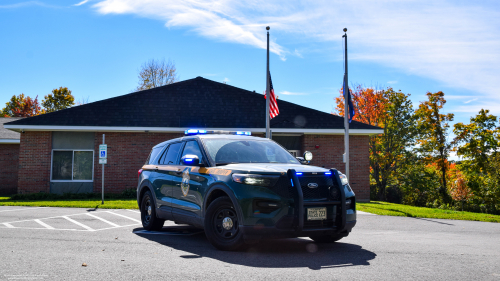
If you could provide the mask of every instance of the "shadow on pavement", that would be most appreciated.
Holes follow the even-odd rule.
[[[370,265],[369,261],[375,259],[376,254],[357,245],[347,243],[339,242],[331,244],[317,244],[310,240],[298,238],[260,241],[259,243],[251,245],[246,249],[238,252],[230,252],[220,251],[214,248],[207,240],[204,233],[198,229],[185,225],[179,225],[175,226],[165,226],[161,231],[155,232],[149,232],[145,231],[141,228],[134,229],[134,233],[143,238],[153,241],[162,245],[189,253],[180,256],[181,258],[190,259],[194,259],[206,257],[218,260],[223,262],[253,267],[270,268],[284,268],[307,267],[314,270],[325,268],[365,265]]]

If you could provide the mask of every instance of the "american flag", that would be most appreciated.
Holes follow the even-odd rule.
[[[270,72],[269,75],[270,93],[271,98],[269,104],[270,108],[269,113],[270,111],[270,119],[274,118],[275,117],[279,114],[279,111],[277,103],[276,96],[274,92],[271,76]],[[266,94],[264,96],[266,99]]]

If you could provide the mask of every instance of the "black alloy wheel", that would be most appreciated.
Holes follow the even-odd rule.
[[[205,233],[210,243],[219,250],[232,251],[241,248],[244,244],[243,235],[239,228],[239,220],[238,215],[229,197],[224,196],[216,199],[208,206],[205,218]]]
[[[150,191],[147,191],[144,195],[141,202],[141,219],[144,229],[151,231],[161,230],[164,224],[164,220],[157,218],[156,215],[154,200],[152,196]]]
[[[222,239],[230,239],[236,236],[238,232],[238,223],[237,216],[234,209],[223,207],[217,211],[213,222],[215,226],[216,234]]]

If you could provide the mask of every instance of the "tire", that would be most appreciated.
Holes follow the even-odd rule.
[[[150,191],[146,191],[142,199],[141,204],[141,219],[143,228],[149,231],[156,231],[161,230],[164,224],[165,220],[157,218],[155,208],[155,203]]]
[[[336,235],[329,235],[311,236],[310,238],[317,243],[332,243],[336,242],[341,239],[347,236],[348,235],[343,234],[339,235],[338,234]]]
[[[236,211],[229,197],[224,196],[216,199],[208,206],[204,222],[204,227],[206,236],[210,243],[217,249],[225,251],[233,251],[242,248],[244,245],[243,235],[239,228],[239,222],[240,220]]]

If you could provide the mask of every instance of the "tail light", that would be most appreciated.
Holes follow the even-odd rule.
[[[140,176],[143,171],[144,170],[140,169],[138,171],[138,179]]]

